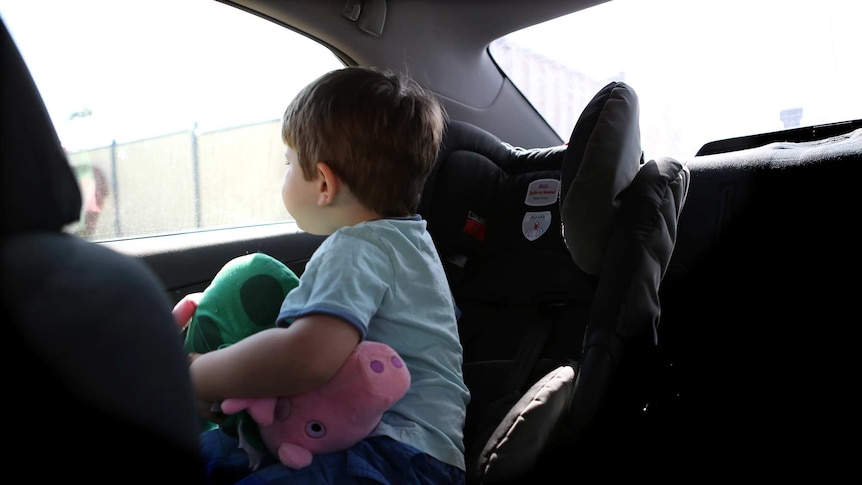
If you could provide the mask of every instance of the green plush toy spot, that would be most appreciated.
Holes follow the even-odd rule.
[[[281,302],[286,293],[282,284],[275,276],[268,274],[260,274],[250,277],[242,286],[240,292],[240,303],[251,324],[264,328],[272,326],[278,314],[280,306],[262,304],[262,302],[276,301]]]
[[[196,321],[194,326],[190,326],[187,332],[185,344],[186,353],[194,351],[194,352],[203,353],[220,348],[224,343],[222,339],[222,334],[216,322],[207,316],[196,316]]]

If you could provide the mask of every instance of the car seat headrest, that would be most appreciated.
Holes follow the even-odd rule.
[[[623,82],[611,82],[597,93],[583,111],[576,124],[570,139],[561,170],[560,200],[564,240],[576,264],[586,273],[596,275],[600,273],[612,226],[621,205],[621,193],[633,180],[643,162],[643,154],[640,142],[638,98],[633,89]]]
[[[66,224],[79,220],[81,207],[81,195],[78,185],[40,94],[4,22],[0,34],[3,64],[0,88],[3,110],[1,145],[3,154],[0,181],[2,234],[32,231],[60,231]]]
[[[574,284],[571,268],[576,268],[562,241],[558,201],[559,169],[566,147],[562,145],[527,149],[513,146],[477,126],[450,119],[436,163],[425,184],[418,211],[428,222],[428,227],[449,276],[451,285],[465,291],[472,289],[481,293],[486,300],[496,295],[508,299],[515,295],[523,301],[531,301],[534,295],[551,291],[566,295]],[[537,268],[537,255],[541,255],[545,271],[542,285],[524,285],[512,274],[528,274]],[[459,287],[461,281],[467,281],[464,288]]]

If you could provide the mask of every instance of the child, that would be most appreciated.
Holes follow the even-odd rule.
[[[465,483],[463,428],[469,396],[461,371],[462,357],[453,301],[441,263],[424,221],[415,213],[422,188],[438,152],[447,116],[436,99],[409,78],[368,68],[349,67],[325,74],[302,90],[284,111],[282,130],[287,168],[282,187],[283,204],[302,230],[327,237],[309,261],[297,287],[285,296],[274,328],[263,330],[227,347],[191,357],[190,372],[202,418],[220,423],[225,417],[210,410],[225,397],[259,397],[293,395],[318,387],[331,378],[362,339],[387,343],[400,354],[411,373],[411,389],[384,416],[371,436],[345,451],[315,456],[311,465],[294,471],[273,460],[251,473],[247,457],[234,439],[218,427],[203,434],[202,447],[213,483],[368,483],[368,479],[394,483]]]

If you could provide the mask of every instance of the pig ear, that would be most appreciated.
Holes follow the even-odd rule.
[[[275,398],[260,398],[258,399],[252,399],[248,411],[251,416],[259,425],[267,426],[273,423],[277,399]]]
[[[233,398],[229,398],[222,401],[219,405],[219,411],[225,414],[231,415],[242,411],[248,408],[253,400],[249,399]]]
[[[222,401],[220,406],[223,413],[228,414],[235,414],[246,409],[257,424],[266,426],[272,423],[274,416],[274,411],[276,402],[276,398],[261,398],[257,399],[251,398],[229,398]]]

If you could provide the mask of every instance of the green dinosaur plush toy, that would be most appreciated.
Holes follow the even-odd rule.
[[[300,283],[295,273],[279,261],[263,253],[253,253],[230,260],[216,275],[211,283],[202,294],[189,295],[174,306],[173,314],[177,322],[184,330],[184,350],[188,353],[204,353],[230,345],[264,329],[274,327],[284,297]],[[221,426],[226,433],[240,440],[242,446],[252,455],[263,448],[256,424],[246,412],[228,416]],[[203,431],[216,427],[216,423],[204,422]]]

